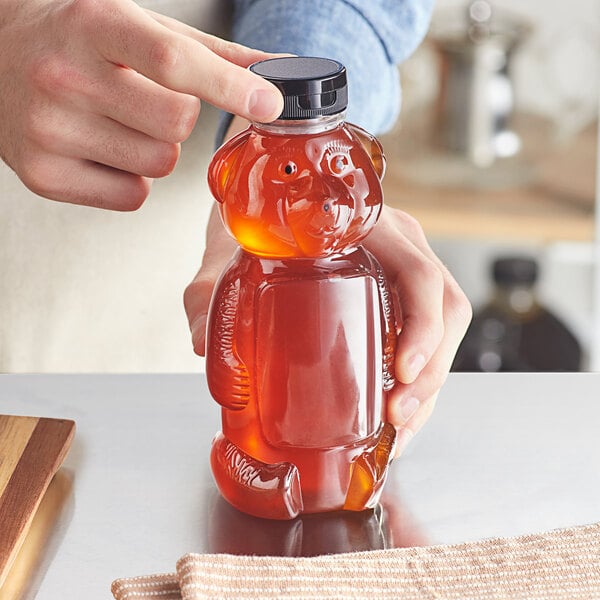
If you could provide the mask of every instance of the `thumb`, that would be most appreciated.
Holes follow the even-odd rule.
[[[193,346],[195,353],[201,356],[205,356],[206,325],[209,306],[215,284],[232,256],[237,246],[233,239],[228,235],[223,226],[215,206],[213,206],[207,229],[207,242],[200,269],[192,281],[187,287],[184,293],[184,306],[187,316],[192,337]]]

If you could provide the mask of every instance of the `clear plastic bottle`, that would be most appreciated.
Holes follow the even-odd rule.
[[[568,327],[537,300],[535,292],[535,285],[538,275],[538,265],[533,259],[521,257],[508,257],[494,261],[492,270],[495,287],[492,299],[476,313],[457,354],[453,367],[455,371],[495,372],[500,371],[579,371],[581,367],[581,351],[580,344]]]
[[[262,518],[290,519],[301,513],[367,509],[376,505],[392,457],[396,430],[381,419],[386,392],[392,387],[396,326],[388,286],[377,260],[359,244],[376,223],[382,204],[381,180],[385,165],[382,148],[374,137],[343,119],[347,100],[346,68],[335,60],[287,56],[257,63],[250,69],[276,84],[284,95],[285,108],[277,122],[253,125],[218,149],[209,168],[209,183],[224,224],[240,246],[215,288],[207,326],[207,379],[212,396],[222,405],[222,429],[213,442],[210,465],[221,494],[238,509]]]

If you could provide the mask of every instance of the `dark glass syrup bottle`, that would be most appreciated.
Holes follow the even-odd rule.
[[[581,367],[581,347],[575,336],[562,321],[538,301],[534,288],[538,277],[538,265],[533,259],[521,257],[507,257],[494,261],[492,271],[495,287],[491,300],[476,313],[456,356],[452,370],[484,372],[516,371],[521,372],[579,371]]]

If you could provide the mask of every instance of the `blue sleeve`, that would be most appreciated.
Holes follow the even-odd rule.
[[[345,65],[348,73],[349,97],[348,120],[376,134],[386,131],[395,123],[400,107],[400,89],[397,65],[411,54],[427,32],[434,0],[235,0],[233,31],[234,41],[269,52],[288,52],[301,55],[327,57],[337,59]]]

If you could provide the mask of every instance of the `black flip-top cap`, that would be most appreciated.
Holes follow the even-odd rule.
[[[538,275],[538,265],[534,259],[527,257],[515,257],[502,258],[495,260],[493,264],[493,276],[496,283],[501,284],[532,284],[536,282]]]
[[[336,114],[346,109],[348,100],[346,70],[342,64],[332,59],[315,57],[280,57],[259,62],[249,66],[250,70],[276,85],[283,95],[284,99],[284,108],[279,118],[286,120],[298,120],[314,118],[320,116]]]

